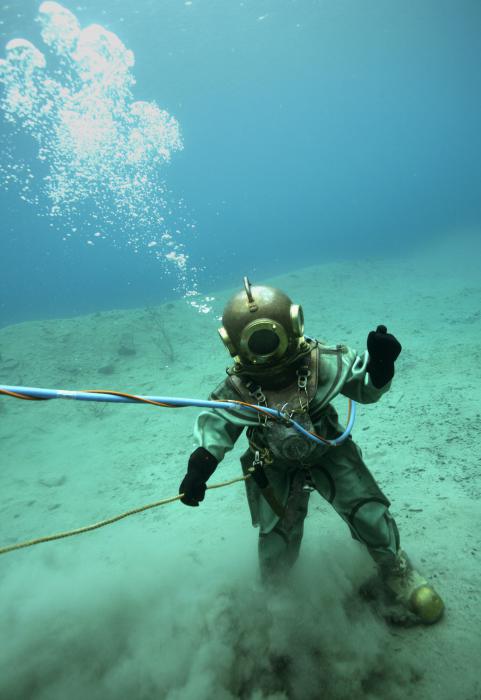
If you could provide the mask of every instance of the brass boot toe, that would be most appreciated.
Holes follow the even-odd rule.
[[[444,603],[439,595],[431,585],[421,585],[412,592],[410,599],[410,608],[420,619],[424,624],[432,624],[437,622],[442,617],[444,610]]]

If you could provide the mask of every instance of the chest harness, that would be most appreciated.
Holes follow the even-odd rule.
[[[296,379],[287,386],[276,389],[264,389],[253,380],[234,376],[229,378],[236,391],[245,401],[281,410],[309,431],[314,433],[314,426],[309,414],[310,404],[317,392],[318,379],[319,350],[317,344],[296,371]],[[250,470],[255,480],[262,475],[266,479],[263,467],[273,464],[275,460],[282,461],[304,466],[306,475],[306,489],[312,492],[313,488],[307,468],[308,459],[319,445],[307,439],[294,429],[289,422],[271,421],[265,415],[258,413],[258,426],[250,426],[247,431],[249,446],[253,454],[252,466]]]

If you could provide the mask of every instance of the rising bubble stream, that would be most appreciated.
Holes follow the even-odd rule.
[[[105,239],[118,246],[126,246],[137,253],[146,251],[158,260],[164,272],[175,276],[174,288],[201,312],[209,312],[211,298],[202,298],[197,290],[196,269],[190,263],[183,238],[193,233],[195,226],[189,219],[184,202],[175,200],[165,182],[165,167],[175,152],[183,148],[179,124],[175,118],[155,103],[134,100],[134,53],[127,49],[117,35],[97,23],[83,28],[74,14],[58,3],[47,1],[39,5],[38,18],[43,42],[42,51],[27,39],[15,38],[6,43],[6,59],[0,59],[0,79],[3,89],[0,99],[0,108],[10,128],[2,148],[0,183],[4,188],[16,188],[21,199],[34,204],[39,215],[51,217],[51,226],[61,231],[65,240],[74,235],[83,235],[87,244],[93,246]],[[32,163],[20,157],[16,144],[25,134],[32,138],[36,148],[36,161]]]

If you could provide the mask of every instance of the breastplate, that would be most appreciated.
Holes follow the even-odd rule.
[[[274,457],[283,460],[302,462],[306,461],[317,447],[317,443],[302,434],[289,424],[286,425],[278,421],[269,421],[264,429],[264,437],[267,446]],[[314,428],[308,412],[290,412],[290,416],[305,429],[314,433]]]
[[[319,351],[317,345],[311,352],[306,363],[309,371],[305,387],[301,390],[299,386],[298,378],[285,387],[273,389],[265,389],[243,377],[232,376],[228,379],[244,402],[260,404],[265,398],[265,406],[278,409],[286,413],[308,431],[313,432],[314,428],[309,413],[309,406],[317,392],[318,382],[318,375]],[[260,423],[259,427],[249,428],[248,437],[252,447],[267,447],[274,457],[278,459],[300,462],[305,461],[317,447],[317,443],[303,435],[289,424],[269,419]]]

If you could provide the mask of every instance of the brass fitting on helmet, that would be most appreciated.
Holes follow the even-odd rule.
[[[290,364],[310,348],[303,335],[304,323],[302,307],[292,303],[291,299],[279,289],[261,285],[252,286],[248,278],[244,276],[244,289],[232,297],[225,307],[222,318],[223,326],[218,330],[224,345],[240,367],[267,372],[272,368]]]

